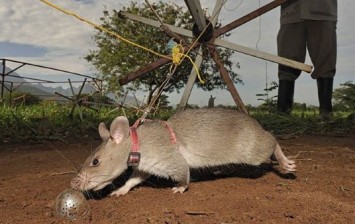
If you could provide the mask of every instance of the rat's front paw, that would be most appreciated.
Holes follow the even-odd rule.
[[[121,196],[127,194],[129,192],[130,188],[128,187],[122,186],[124,187],[122,187],[117,190],[113,191],[110,195],[111,196]]]
[[[174,194],[177,193],[184,193],[186,190],[188,186],[189,185],[187,185],[183,186],[173,187],[172,190]]]

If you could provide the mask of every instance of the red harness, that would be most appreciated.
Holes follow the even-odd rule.
[[[129,167],[130,166],[135,167],[139,165],[141,155],[139,151],[139,142],[137,132],[136,130],[141,123],[141,119],[138,119],[134,124],[134,125],[130,127],[130,134],[132,143],[131,147],[131,151],[130,151],[127,163]],[[171,127],[170,127],[166,121],[164,121],[164,125],[170,134],[170,137],[172,144],[177,144],[176,136]],[[150,120],[144,120],[147,121],[152,121]]]

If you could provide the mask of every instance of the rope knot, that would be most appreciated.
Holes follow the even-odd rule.
[[[183,46],[180,44],[176,44],[172,49],[172,60],[174,64],[180,64],[181,61],[184,54],[183,53]]]

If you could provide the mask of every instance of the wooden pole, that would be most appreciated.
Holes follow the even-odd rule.
[[[214,60],[219,71],[221,76],[225,82],[227,86],[227,88],[231,94],[233,99],[237,106],[239,110],[245,113],[245,114],[249,114],[246,108],[243,103],[241,98],[235,86],[228,73],[228,72],[224,66],[224,65],[219,56],[214,46],[209,45],[208,48],[213,60]]]
[[[180,102],[178,106],[179,109],[186,107],[188,101],[190,97],[197,75],[197,74],[194,68],[192,68],[192,69],[189,76],[188,81],[185,87],[185,89],[181,98]],[[194,64],[198,67],[199,69],[202,62],[202,49],[201,46],[196,57]]]
[[[2,63],[3,67],[1,77],[2,75],[2,79],[1,92],[1,99],[0,99],[2,103],[4,97],[4,93],[5,79],[5,67],[6,63],[5,59],[2,59]]]
[[[234,21],[218,29],[214,32],[213,39],[222,35],[246,23],[253,19],[258,17],[263,14],[275,8],[288,1],[289,0],[274,0],[268,4]],[[211,40],[210,43],[213,43],[213,40]]]
[[[308,73],[312,72],[313,66],[301,63],[293,60],[267,53],[254,49],[246,47],[219,39],[215,39],[215,40],[214,44],[220,46],[234,50],[238,52],[258,58],[266,60],[272,62],[280,64],[293,68],[304,71]]]
[[[119,84],[122,85],[123,85],[135,80],[136,79],[145,75],[149,72],[166,64],[170,62],[171,62],[171,60],[167,58],[161,58],[153,62],[148,65],[142,67],[135,71],[128,74],[124,77],[120,79],[119,80]]]
[[[187,103],[192,91],[196,78],[197,74],[195,70],[196,69],[192,69],[190,73],[189,78],[182,96],[180,102],[178,106],[179,109],[186,107]],[[217,0],[216,5],[215,3],[214,9],[212,15],[212,19],[211,23],[213,26],[214,27],[217,21],[218,15],[219,17],[220,10],[223,5],[224,0]],[[200,46],[198,53],[196,57],[195,62],[196,67],[200,68],[200,66],[202,62],[202,49]]]

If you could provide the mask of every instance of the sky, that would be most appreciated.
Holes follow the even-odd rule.
[[[10,59],[53,67],[87,75],[93,75],[98,73],[84,58],[89,51],[95,49],[95,44],[92,38],[96,31],[91,26],[52,8],[38,0],[0,0],[0,19],[1,23],[0,36],[0,58]],[[339,88],[341,84],[347,81],[355,81],[355,26],[350,24],[355,21],[355,1],[349,0],[338,0],[338,9],[337,40],[338,44],[337,63],[337,71],[334,83],[334,88]],[[261,103],[255,94],[262,93],[267,83],[278,81],[277,72],[277,64],[239,53],[235,53],[232,59],[240,63],[241,68],[236,71],[244,82],[235,86],[245,104],[257,105]],[[276,55],[276,38],[279,27],[279,7],[233,30],[227,40],[234,43]],[[65,9],[73,12],[95,23],[99,23],[99,19],[102,15],[103,10],[118,10],[127,5],[131,1],[125,0],[49,0],[53,3]],[[222,9],[219,18],[220,22],[225,25],[270,2],[270,0],[227,0]],[[316,81],[312,79],[308,73],[303,72],[296,82],[295,95],[295,101],[312,105],[318,105]],[[226,90],[218,90],[211,92],[204,92],[194,88],[189,101],[190,104],[206,105],[211,95],[216,97],[215,104],[233,105],[234,101]],[[26,66],[16,71],[19,75],[54,80],[67,80],[66,76],[59,74]],[[211,15],[215,1],[201,0],[201,5]],[[180,100],[182,94],[172,93],[169,97],[171,104],[177,104]],[[8,63],[7,66],[13,69],[19,65]],[[137,93],[138,98],[143,99],[145,93]],[[184,5],[184,1],[178,0],[177,4]],[[312,64],[307,56],[306,64]],[[137,0],[137,2],[144,3],[144,0]],[[150,0],[151,4],[156,0]],[[276,91],[270,95],[276,95]],[[163,0],[163,2],[172,2]]]

